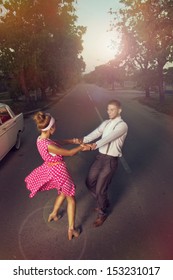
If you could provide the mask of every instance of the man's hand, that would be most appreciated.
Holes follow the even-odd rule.
[[[80,146],[82,147],[82,151],[84,151],[95,150],[96,146],[96,144],[95,143],[87,144],[82,143]]]
[[[80,145],[82,147],[82,151],[87,151],[91,150],[91,144],[84,144],[84,143]]]
[[[91,145],[90,143],[91,149],[91,150],[95,150],[97,145],[95,144],[97,143],[92,143]]]
[[[83,138],[73,138],[73,144],[79,144],[79,145],[83,143]]]

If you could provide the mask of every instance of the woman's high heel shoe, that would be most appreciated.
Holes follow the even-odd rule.
[[[78,238],[80,234],[80,232],[74,229],[69,229],[68,232],[68,239],[71,240],[72,240],[73,237]]]
[[[54,214],[51,213],[48,218],[48,222],[55,221],[55,222],[58,221],[61,217],[61,215],[58,215],[58,216]]]

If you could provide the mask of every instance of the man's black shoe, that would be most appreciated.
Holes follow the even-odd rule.
[[[96,212],[99,212],[100,208],[98,207],[94,208],[95,213]],[[107,210],[110,206],[109,200],[106,204],[106,205]]]
[[[107,217],[107,215],[103,215],[105,216],[101,216],[97,218],[93,224],[94,227],[98,227],[102,225],[106,219]]]

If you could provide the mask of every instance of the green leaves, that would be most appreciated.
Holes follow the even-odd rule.
[[[79,56],[83,48],[82,45],[82,37],[86,30],[85,27],[75,26],[76,19],[75,10],[73,6],[74,0],[8,0],[10,1],[4,0],[3,6],[7,12],[0,16],[0,60],[1,70],[9,76],[17,80],[23,92],[27,95],[27,89],[34,86],[34,88],[41,87],[46,79],[46,86],[67,84],[72,81],[74,76],[79,76],[83,70],[83,65]],[[22,74],[22,84],[20,84],[21,78],[21,72]]]
[[[120,2],[125,6],[118,11],[119,12],[115,12],[116,18],[114,22],[114,28],[121,32],[122,36],[121,44],[122,46],[122,52],[125,57],[124,62],[130,63],[137,69],[148,71],[150,74],[152,69],[160,75],[158,79],[159,83],[159,87],[162,91],[163,86],[160,83],[161,80],[163,83],[163,74],[161,74],[161,71],[168,61],[171,62],[173,61],[173,22],[172,18],[173,12],[173,4],[172,0],[137,0],[121,0]]]

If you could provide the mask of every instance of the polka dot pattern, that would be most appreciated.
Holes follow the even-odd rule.
[[[67,196],[74,196],[75,194],[75,186],[64,161],[63,162],[63,157],[60,155],[52,156],[48,151],[48,145],[54,144],[59,146],[57,143],[49,139],[39,139],[38,137],[37,144],[38,150],[44,162],[43,164],[32,171],[25,179],[26,186],[30,193],[29,197],[31,198],[35,196],[38,191],[44,191],[52,189],[57,189],[58,193],[62,193],[66,195]],[[56,161],[61,161],[61,163],[50,166],[48,163],[52,162],[58,162]]]

